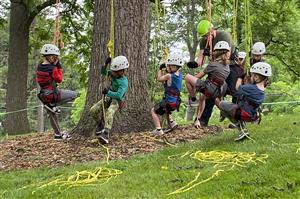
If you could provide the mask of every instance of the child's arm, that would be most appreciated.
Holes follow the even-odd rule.
[[[109,90],[107,94],[107,96],[113,98],[111,99],[115,99],[119,101],[123,100],[123,98],[126,92],[127,92],[128,86],[128,81],[120,81],[119,84],[120,84],[118,90],[116,92]]]
[[[236,84],[236,90],[240,89],[239,88],[242,84],[243,79],[242,78],[238,78]]]
[[[58,60],[55,64],[55,66],[52,73],[52,77],[55,82],[60,83],[62,82],[63,76],[63,72],[62,67],[59,61]]]
[[[157,74],[157,79],[159,82],[163,82],[167,81],[171,79],[171,74],[169,74],[163,75],[163,70],[159,70]]]

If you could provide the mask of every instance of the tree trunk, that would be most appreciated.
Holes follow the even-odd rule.
[[[86,103],[82,114],[80,120],[77,125],[72,131],[72,133],[78,134],[82,135],[86,137],[91,136],[94,129],[95,125],[94,119],[90,116],[89,111],[92,105],[98,101],[101,97],[101,85],[100,68],[104,63],[108,55],[107,48],[107,44],[109,40],[110,8],[110,0],[96,0],[94,10],[93,41],[91,61],[89,73],[89,77],[87,94]]]
[[[28,68],[29,28],[26,20],[28,16],[26,8],[23,4],[11,2],[11,7],[10,16],[10,20],[9,53],[8,64],[7,85],[8,85],[6,97],[6,111],[10,112],[27,108],[27,74]],[[27,117],[27,111],[25,110],[19,112],[8,114],[4,123],[5,132],[9,134],[25,133],[30,131],[29,123]]]
[[[115,34],[115,56],[123,55],[128,58],[130,65],[127,72],[129,81],[129,89],[126,98],[126,104],[125,109],[120,112],[114,119],[113,132],[136,132],[149,130],[153,126],[150,111],[150,102],[147,83],[148,73],[148,59],[147,55],[148,51],[149,29],[149,0],[119,0],[115,2]]]

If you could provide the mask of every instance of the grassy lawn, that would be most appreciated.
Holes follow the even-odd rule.
[[[6,172],[0,172],[0,198],[125,198],[248,198],[300,198],[300,115],[286,115],[284,116],[268,116],[264,117],[261,125],[249,124],[248,128],[256,142],[248,140],[236,144],[233,140],[236,136],[236,132],[228,131],[218,136],[209,136],[195,143],[187,143],[172,147],[168,147],[149,155],[137,155],[128,160],[111,161],[108,166],[105,162],[91,162],[67,167],[55,168],[47,168]],[[37,189],[38,185],[44,184],[62,175],[66,177],[73,175],[76,171],[93,170],[98,166],[121,170],[123,173],[111,179],[105,183],[101,182],[93,186],[83,186],[75,187],[65,190],[66,187],[52,186]],[[268,157],[265,162],[247,163],[245,167],[236,166],[230,171],[229,166],[225,166],[202,162],[187,155],[183,157],[179,157],[188,151],[195,152],[200,150],[205,152],[216,151],[255,153],[259,156],[266,153]],[[194,184],[210,178],[219,168],[225,170],[209,180],[182,193],[166,195],[190,183],[201,172]],[[26,188],[19,189],[27,185],[31,185]]]

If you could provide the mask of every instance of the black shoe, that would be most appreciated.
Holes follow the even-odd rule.
[[[108,144],[109,142],[109,133],[108,129],[104,129],[99,133],[97,135],[97,131],[96,133],[96,137],[97,136],[101,144]]]
[[[55,134],[54,136],[54,140],[57,141],[62,141],[63,139],[62,135],[59,135]]]

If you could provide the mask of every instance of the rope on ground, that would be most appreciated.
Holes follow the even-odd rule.
[[[106,163],[109,164],[109,159],[110,155],[109,148],[100,143],[98,139],[98,144],[106,150]]]
[[[296,143],[278,143],[273,140],[271,141],[272,145],[283,146],[281,147],[285,146],[283,147],[297,148],[296,151],[296,153],[300,152],[300,142]],[[299,137],[298,139],[300,139]]]
[[[173,147],[176,146],[176,145],[169,142],[165,139],[159,139],[156,137],[155,136],[143,135],[143,137],[148,138],[154,141],[156,141],[167,144],[168,145]]]
[[[184,155],[179,154],[172,156],[167,157],[172,160],[175,157],[180,157],[180,159],[188,156],[193,159],[195,159],[203,163],[211,164],[215,165],[212,167],[217,170],[209,177],[200,181],[199,182],[200,172],[198,172],[195,178],[184,186],[174,191],[167,194],[168,195],[177,194],[189,191],[199,185],[209,181],[216,177],[220,175],[220,173],[232,170],[237,167],[241,167],[243,168],[247,167],[251,164],[257,165],[259,163],[265,164],[269,155],[265,154],[258,155],[254,152],[251,153],[241,152],[214,151],[204,152],[200,150],[193,153],[193,152],[189,151],[183,154]]]
[[[67,178],[59,178],[37,187],[32,193],[33,194],[38,191],[47,187],[52,186],[58,186],[60,192],[61,191],[65,191],[69,189],[74,187],[91,186],[97,186],[102,185],[108,182],[111,178],[119,176],[123,172],[121,171],[116,169],[112,169],[104,167],[97,167],[92,171],[85,170],[81,171],[76,171],[76,174],[72,175]]]

